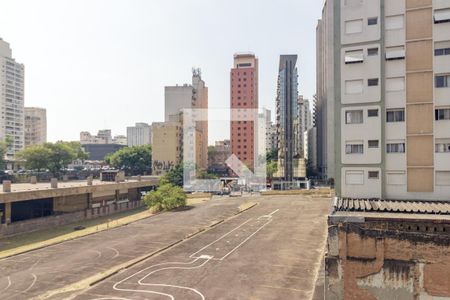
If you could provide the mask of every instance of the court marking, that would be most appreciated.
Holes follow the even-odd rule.
[[[7,279],[8,283],[6,287],[1,290],[3,292],[7,290],[11,285],[11,280],[10,276],[7,276]]]
[[[138,280],[137,283],[140,286],[169,287],[172,288],[189,290],[197,294],[201,300],[206,300],[203,294],[194,288],[160,283],[144,283],[143,281],[150,276],[158,272],[166,270],[172,270],[176,269],[185,270],[199,269],[206,265],[210,260],[223,260],[230,255],[249,240],[267,225],[271,223],[273,215],[279,211],[279,208],[269,214],[260,216],[256,220],[263,218],[267,219],[258,229],[248,236],[235,247],[221,258],[217,259],[210,255],[202,255],[195,258],[195,255],[211,246],[215,243],[223,239],[246,224],[255,219],[254,218],[250,218],[238,226],[227,232],[217,239],[203,247],[189,256],[189,258],[193,258],[193,260],[189,262],[168,262],[152,265],[140,270],[117,282],[113,286],[113,290],[125,292],[140,293],[148,293],[167,297],[171,300],[175,300],[175,297],[171,294],[149,290],[144,290],[125,288],[120,288],[119,286],[134,277],[150,269],[161,266],[172,265],[183,265],[184,267],[174,266],[170,267],[168,266],[151,271]],[[115,299],[122,300],[129,300],[126,298],[105,297],[101,298],[96,298],[92,300],[111,300]],[[200,260],[204,260],[200,265],[192,267],[187,267]]]

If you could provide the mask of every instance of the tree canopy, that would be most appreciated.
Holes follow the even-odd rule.
[[[84,159],[88,156],[82,149],[79,142],[64,142],[60,141],[55,143],[46,143],[42,145],[36,145],[28,147],[16,154],[19,159],[25,160],[25,165],[27,169],[42,171],[47,169],[55,176],[59,176],[64,168],[74,160],[77,159]]]
[[[123,170],[128,175],[140,175],[151,174],[152,166],[152,150],[150,145],[143,145],[141,146],[127,147],[123,148],[112,154],[105,157],[105,161],[111,166],[118,169]]]

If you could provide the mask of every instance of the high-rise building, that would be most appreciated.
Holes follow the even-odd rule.
[[[307,136],[305,139],[306,131],[312,127],[312,120],[309,100],[304,98],[301,94],[298,98],[299,120],[299,127],[298,134],[301,135],[300,140],[299,138],[300,145],[300,152],[303,153],[308,150],[308,144],[305,144],[305,141],[309,141],[308,140]],[[306,158],[306,156],[302,157]]]
[[[335,105],[334,101],[335,97],[334,81],[335,75],[333,71],[335,58],[334,47],[335,38],[333,29],[335,20],[334,11],[334,1],[325,1],[324,7],[322,11],[322,19],[318,21],[316,29],[316,103],[315,119],[317,130],[317,167],[318,175],[324,179],[332,179],[335,175],[335,153],[334,136],[335,120],[334,115]]]
[[[33,145],[38,145],[43,144],[47,142],[47,128],[46,109],[42,108],[34,107],[25,107],[24,110],[25,117],[24,120],[25,127],[24,128],[24,135],[25,147]]]
[[[159,122],[157,123],[152,123],[153,136],[152,155],[152,175],[163,175],[182,160],[182,127],[180,122]]]
[[[236,117],[233,114],[239,109],[243,110],[247,109],[251,110],[258,109],[258,60],[254,54],[248,53],[243,54],[235,54],[233,67],[230,72],[230,107],[232,110],[232,118],[230,126],[231,148],[231,152],[250,169],[253,170],[257,143],[255,143],[255,138],[256,118],[243,120],[232,120]],[[249,115],[254,114],[250,110]]]
[[[334,1],[328,0],[325,5],[322,19],[318,27],[318,83],[318,110],[322,110],[320,118],[319,143],[325,139],[320,132],[326,128],[328,137],[334,136],[334,141],[328,141],[326,150],[331,158],[331,151],[336,155],[336,171],[334,176],[337,196],[352,198],[372,198],[402,200],[449,200],[450,190],[450,2],[425,0],[371,1],[350,0]]]
[[[300,118],[298,104],[298,76],[296,64],[297,60],[297,55],[281,55],[279,65],[278,83],[276,104],[277,110],[278,152],[279,166],[277,174],[275,176],[286,182],[292,182],[297,179],[306,177],[305,162],[303,158],[303,153],[301,149],[302,140],[302,134],[300,131]]]
[[[13,157],[15,153],[23,149],[25,145],[24,136],[24,65],[16,62],[12,56],[12,52],[9,44],[0,38],[0,86],[1,90],[0,97],[0,109],[1,113],[0,126],[0,140],[5,140],[8,136],[11,140],[11,146],[7,150],[7,156],[11,158]]]
[[[202,79],[200,69],[193,69],[192,81],[191,85],[186,84],[182,85],[170,86],[165,86],[165,122],[181,122],[183,118],[182,113],[184,109],[194,109],[203,110],[201,114],[202,121],[196,121],[194,125],[195,135],[195,163],[199,169],[207,170],[208,164],[208,128],[207,113],[206,111],[208,107],[208,88]],[[186,153],[182,154],[187,157],[194,155],[193,148],[185,148]]]
[[[129,147],[143,145],[148,145],[152,144],[152,128],[149,124],[145,123],[137,123],[133,126],[127,127],[127,144]]]

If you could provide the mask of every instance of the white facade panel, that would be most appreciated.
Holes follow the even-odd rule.
[[[341,172],[342,180],[341,188],[342,190],[342,197],[359,198],[381,198],[381,169],[377,168],[347,168],[343,167]],[[376,179],[369,179],[369,172],[378,172],[380,176]]]

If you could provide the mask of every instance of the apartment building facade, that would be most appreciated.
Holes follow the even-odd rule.
[[[239,116],[233,115],[240,110],[244,111],[247,109],[251,110],[258,109],[258,60],[254,54],[248,53],[234,54],[234,65],[230,72],[230,105],[232,117],[230,126],[231,148],[231,154],[233,154],[249,168],[253,169],[257,144],[255,137],[256,120],[234,120]]]
[[[335,153],[335,170],[334,175],[337,194],[342,197],[417,200],[447,200],[450,193],[450,2],[445,0],[327,0],[324,7],[323,17],[318,26],[318,75],[322,79],[318,86],[318,144],[326,140],[326,156],[321,148],[318,152],[319,168],[325,157],[330,161]],[[335,128],[330,128],[329,120],[334,120]],[[331,146],[330,137],[334,138],[334,152]]]
[[[24,120],[24,135],[25,147],[33,145],[38,145],[43,144],[47,142],[47,126],[46,109],[42,108],[34,107],[25,107],[24,110],[25,117]]]
[[[143,145],[148,145],[152,144],[152,128],[149,124],[145,123],[136,123],[135,126],[131,126],[127,127],[127,144],[129,147]]]
[[[193,160],[199,169],[206,170],[208,167],[208,123],[207,119],[208,99],[208,88],[202,78],[200,69],[193,69],[192,80],[192,84],[185,84],[165,87],[165,122],[178,122],[182,127],[183,109],[189,109],[196,110],[192,116],[193,118],[197,118],[192,127],[192,132],[187,131],[185,132],[191,140],[195,138],[195,145],[189,141],[185,142],[191,146],[183,148],[185,152],[182,156]]]
[[[7,154],[8,158],[12,158],[14,154],[23,149],[25,145],[24,126],[24,65],[16,62],[12,55],[11,48],[7,42],[0,38],[0,87],[1,91],[0,96],[0,110],[1,114],[0,123],[0,140],[5,140],[8,136],[11,140],[11,145],[7,150]]]
[[[180,122],[152,122],[153,135],[152,158],[152,175],[163,175],[173,167],[181,162],[183,150],[182,145],[182,126]]]

